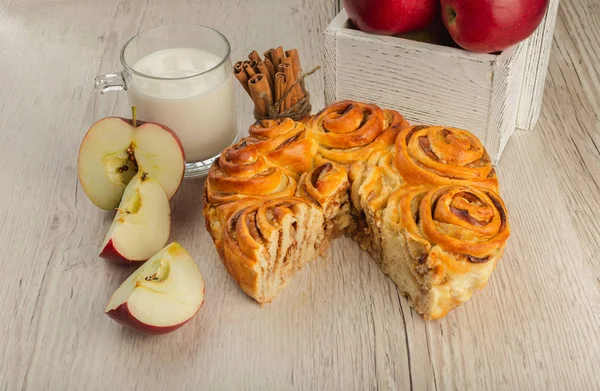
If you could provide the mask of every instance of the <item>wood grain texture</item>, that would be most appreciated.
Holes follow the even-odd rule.
[[[349,26],[347,12],[341,11],[325,31],[325,48],[324,59],[325,69],[326,103],[346,99],[359,100],[364,99],[376,101],[385,107],[400,110],[408,120],[415,123],[441,124],[470,130],[482,140],[494,164],[498,162],[506,144],[516,128],[517,118],[522,107],[529,109],[520,99],[524,80],[534,76],[525,73],[527,58],[534,55],[527,41],[503,51],[500,55],[471,53],[457,48],[446,47],[399,38],[366,34]],[[534,82],[526,92],[537,90]]]
[[[540,114],[543,95],[548,66],[550,58],[553,36],[559,4],[559,0],[550,0],[544,19],[534,34],[526,40],[527,52],[523,73],[529,76],[523,79],[523,83],[521,87],[521,92],[517,122],[518,129],[533,130],[536,124]]]
[[[497,164],[507,143],[514,132],[520,106],[519,104],[523,80],[530,76],[524,72],[524,65],[529,53],[527,44],[519,44],[502,52],[493,64],[493,76],[491,84],[491,92],[486,131],[482,140],[492,159],[492,164]]]
[[[529,39],[504,51],[499,55],[470,53],[461,49],[450,48],[393,37],[388,37],[366,34],[351,27],[345,10],[339,13],[326,30],[324,60],[325,69],[326,103],[347,99],[359,100],[363,95],[388,107],[402,111],[408,120],[419,123],[436,123],[470,130],[482,140],[494,164],[498,163],[506,144],[516,128],[533,129],[539,116],[559,0],[551,0],[542,24]]]
[[[148,337],[123,329],[103,314],[104,304],[133,268],[108,265],[96,256],[113,214],[98,210],[88,201],[76,181],[77,148],[94,114],[93,77],[117,70],[119,47],[135,32],[166,23],[202,23],[221,29],[232,43],[234,60],[245,56],[250,49],[266,49],[278,45],[299,48],[306,70],[322,62],[323,32],[335,14],[336,1],[179,1],[140,0],[95,2],[83,1],[0,0],[0,165],[0,249],[3,277],[0,286],[0,390],[163,389],[192,390],[307,390],[394,390],[505,389],[592,390],[600,387],[600,171],[600,8],[595,0],[563,0],[559,10],[541,117],[536,132],[517,131],[508,143],[498,170],[513,232],[505,254],[487,287],[443,320],[424,323],[367,255],[348,239],[335,240],[328,255],[304,269],[273,303],[260,308],[239,290],[218,259],[201,217],[202,180],[188,180],[172,202],[172,239],[181,242],[195,258],[207,281],[206,303],[199,315],[179,331],[162,337]],[[252,118],[250,100],[237,88],[239,126],[245,130]],[[322,73],[308,78],[314,109],[324,106]],[[126,110],[118,95],[102,101],[110,110]]]

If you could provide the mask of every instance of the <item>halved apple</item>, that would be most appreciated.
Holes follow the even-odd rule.
[[[181,184],[185,168],[185,157],[182,145],[175,133],[165,126],[154,123],[138,121],[139,126],[135,127],[132,120],[116,117],[109,117],[100,120],[93,124],[84,137],[79,151],[78,162],[78,174],[83,190],[93,203],[103,209],[113,209],[118,205],[126,186],[138,171],[146,172],[163,186],[169,199],[175,194]]]
[[[174,242],[165,247],[134,272],[115,292],[109,301],[105,309],[106,314],[121,324],[139,331],[151,334],[162,334],[170,332],[182,326],[197,313],[204,302],[205,285],[203,277],[196,264],[188,252],[178,243]]]
[[[138,261],[145,261],[158,252],[167,243],[170,233],[170,204],[164,189],[159,182],[144,172],[140,172],[128,183],[111,226],[104,240],[100,256],[113,262],[126,263]]]

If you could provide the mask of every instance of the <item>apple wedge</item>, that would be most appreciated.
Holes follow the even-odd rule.
[[[170,204],[164,189],[159,182],[144,172],[140,172],[128,183],[111,226],[104,240],[100,256],[110,261],[121,263],[128,263],[138,261],[145,261],[158,252],[167,243],[170,233]]]
[[[205,285],[203,277],[196,264],[188,252],[180,245],[174,242],[162,249],[133,273],[113,294],[105,309],[105,313],[119,323],[123,325],[148,334],[162,334],[170,332],[180,327],[188,321],[197,313],[204,302]]]
[[[83,189],[90,200],[100,208],[108,210],[117,207],[127,184],[139,170],[146,172],[163,186],[169,199],[175,194],[181,184],[185,168],[185,157],[183,147],[174,132],[162,125],[154,123],[137,121],[138,126],[133,126],[133,120],[116,117],[109,117],[100,120],[93,124],[84,137],[80,147],[78,159],[78,176]]]

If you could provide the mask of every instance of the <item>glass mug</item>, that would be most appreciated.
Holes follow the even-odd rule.
[[[238,135],[229,42],[222,34],[211,28],[195,25],[171,25],[156,28],[140,33],[129,40],[122,48],[120,59],[124,70],[118,73],[101,75],[96,78],[96,90],[101,94],[112,91],[126,90],[130,106],[136,106],[137,119],[166,125],[177,134],[183,146],[186,158],[186,177],[206,175],[211,164],[220,154],[223,149],[237,141]]]

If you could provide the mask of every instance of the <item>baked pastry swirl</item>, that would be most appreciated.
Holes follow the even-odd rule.
[[[260,303],[270,302],[303,265],[319,256],[327,247],[330,240],[342,234],[350,236],[371,253],[382,270],[391,277],[413,308],[427,319],[437,319],[470,298],[474,291],[485,286],[502,253],[510,232],[506,208],[498,193],[498,181],[488,155],[478,139],[467,131],[436,126],[410,126],[399,113],[369,104],[346,101],[329,106],[302,124],[288,119],[256,122],[249,130],[250,136],[224,151],[211,168],[205,187],[203,208],[207,226],[223,263],[244,292]]]
[[[398,112],[390,110],[383,110],[376,105],[360,103],[352,101],[343,101],[334,104],[324,109],[307,121],[307,127],[310,128],[319,144],[317,159],[318,164],[329,161],[345,164],[350,164],[356,161],[369,159],[372,154],[384,150],[389,146],[393,144],[399,131],[408,126],[408,122]]]
[[[295,176],[295,180],[302,174],[312,169],[314,165],[313,157],[316,155],[317,148],[317,144],[313,134],[306,129],[303,123],[294,121],[291,119],[287,118],[280,120],[266,120],[258,121],[249,128],[250,137],[245,140],[248,144],[254,145],[257,151],[264,156],[267,161],[283,169],[289,174]]]
[[[351,189],[352,213],[356,221],[355,230],[349,233],[352,238],[359,243],[362,249],[370,252],[374,255],[376,262],[380,262],[381,247],[380,216],[387,203],[389,197],[396,187],[390,186],[381,167],[365,162],[356,162],[350,166],[349,178],[352,184]]]
[[[298,183],[296,196],[306,199],[320,207],[324,214],[325,222],[325,236],[326,240],[340,236],[353,222],[350,213],[350,206],[348,194],[348,190],[350,186],[348,179],[348,173],[344,167],[334,163],[327,162],[307,173],[303,174]]]
[[[402,292],[406,295],[414,309],[428,319],[436,319],[470,298],[474,291],[485,286],[501,255],[510,233],[507,210],[501,198],[492,190],[470,186],[452,185],[437,187],[417,185],[402,187],[390,196],[382,217],[382,270],[391,277]]]
[[[246,140],[244,140],[224,150],[209,171],[205,187],[205,191],[208,202],[213,205],[234,201],[247,197],[260,198],[274,198],[294,195],[296,188],[296,181],[293,175],[286,172],[281,168],[269,162],[264,155],[259,153],[256,146]]]
[[[231,215],[223,227],[222,252],[222,259],[227,269],[245,293],[261,303],[270,302],[300,268],[309,260],[316,258],[323,238],[323,213],[319,208],[307,201],[298,197],[283,197],[264,201],[242,208]]]
[[[496,174],[491,164],[491,160],[480,141],[472,134],[464,130],[438,126],[417,125],[404,129],[396,139],[396,155],[395,162],[396,168],[405,182],[415,184],[433,184],[437,185],[452,184],[472,184],[498,191],[498,182]]]

